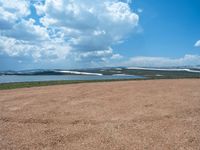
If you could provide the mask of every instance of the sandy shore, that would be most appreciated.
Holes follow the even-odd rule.
[[[137,81],[127,81],[100,83],[88,83],[69,85],[63,85],[31,88],[0,91],[0,149],[47,149],[88,150],[132,150],[134,149],[171,150],[175,149],[200,150],[200,80],[196,79],[190,79],[186,80],[182,80],[159,80]]]

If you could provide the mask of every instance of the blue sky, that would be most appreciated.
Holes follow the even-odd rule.
[[[140,15],[140,24],[144,30],[142,34],[138,35],[137,38],[132,39],[133,45],[129,44],[135,49],[132,51],[132,55],[158,56],[171,57],[181,57],[186,54],[200,54],[197,49],[193,46],[197,39],[199,39],[200,27],[199,29],[200,23],[200,1],[198,0],[149,0],[148,1],[142,0],[135,0],[135,7],[133,2],[132,7],[136,9],[142,7],[143,11]]]
[[[42,0],[34,0],[30,1],[26,0],[0,0],[0,70],[17,70],[43,68],[43,69],[52,68],[82,68],[112,66],[144,66],[149,67],[197,65],[200,65],[200,0],[136,0],[132,1],[128,0]]]

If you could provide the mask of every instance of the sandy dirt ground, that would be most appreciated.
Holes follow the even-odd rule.
[[[31,149],[35,150],[39,149],[80,150],[145,150],[200,150],[200,80],[196,79],[182,80],[159,80],[137,81],[126,81],[98,83],[89,83],[29,88],[10,90],[6,90],[0,91],[0,149],[11,149],[15,150],[20,149]]]

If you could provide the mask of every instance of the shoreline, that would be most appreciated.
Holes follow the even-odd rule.
[[[24,82],[20,82],[4,83],[0,83],[0,90],[9,90],[21,88],[41,87],[46,86],[62,85],[73,84],[90,83],[108,82],[112,82],[127,81],[138,81],[155,80],[179,80],[184,79],[182,80],[189,79],[200,79],[200,78],[196,77],[188,77],[182,78],[184,77],[176,78],[167,78],[157,77],[155,78],[145,78],[127,79],[117,79],[99,80],[64,80],[46,81],[42,81]]]

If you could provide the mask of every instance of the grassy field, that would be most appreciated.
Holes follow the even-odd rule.
[[[0,90],[12,89],[21,88],[37,87],[42,86],[58,85],[67,84],[73,84],[82,83],[97,82],[104,82],[117,81],[132,80],[134,79],[117,79],[118,80],[86,80],[88,81],[84,80],[85,81],[81,80],[65,81],[64,80],[58,81],[49,81],[33,82],[26,82],[10,83],[0,83]],[[142,80],[140,79],[135,79],[136,80]]]

